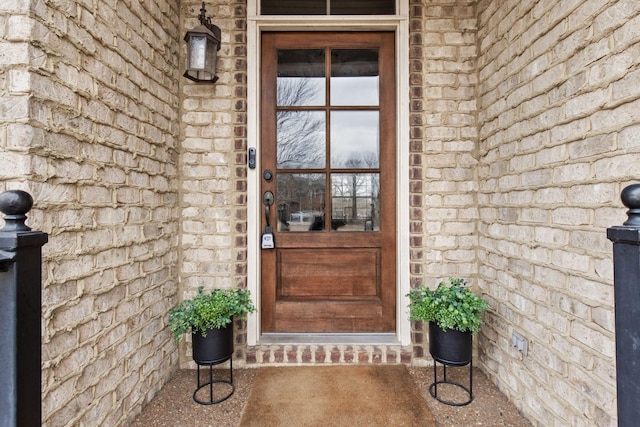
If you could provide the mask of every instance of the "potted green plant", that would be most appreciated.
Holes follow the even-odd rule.
[[[488,302],[471,291],[467,286],[467,282],[460,278],[450,278],[448,283],[440,282],[435,290],[423,285],[411,290],[408,295],[410,302],[409,306],[411,319],[429,322],[429,350],[434,359],[442,363],[457,365],[463,365],[471,361],[472,351],[472,335],[479,330],[482,323],[482,313],[489,308]]]
[[[198,293],[193,297],[182,301],[168,313],[169,327],[175,339],[179,341],[185,333],[191,332],[193,340],[193,358],[196,363],[203,364],[209,364],[227,359],[233,354],[233,329],[232,320],[234,315],[246,320],[246,314],[256,311],[250,296],[250,291],[242,289],[214,289],[208,293],[204,292],[203,287],[198,287]]]

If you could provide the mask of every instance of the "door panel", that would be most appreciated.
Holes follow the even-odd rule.
[[[380,328],[376,327],[383,315],[382,305],[380,301],[375,301],[331,302],[331,309],[326,309],[317,303],[297,301],[283,301],[279,303],[277,319],[278,332],[302,332],[325,333],[348,332],[381,332]]]
[[[261,314],[262,332],[336,333],[345,332],[395,332],[396,265],[395,184],[395,89],[394,34],[385,32],[363,33],[316,33],[264,33],[262,38],[261,137],[261,161],[263,169],[271,171],[270,179],[262,179],[261,191],[275,194],[274,208],[265,210],[262,226],[272,230],[275,238],[275,248],[261,250]]]
[[[374,297],[379,295],[379,249],[363,249],[356,251],[344,248],[334,249],[303,249],[282,250],[278,252],[278,300],[294,299],[303,300],[315,300],[322,298],[334,300],[357,297]]]

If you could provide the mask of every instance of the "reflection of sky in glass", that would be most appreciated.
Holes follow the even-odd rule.
[[[377,106],[379,103],[379,76],[367,77],[363,75],[358,77],[331,77],[331,105],[338,106]]]
[[[335,168],[345,167],[350,168],[377,168],[379,164],[379,111],[332,111],[331,116],[331,166]]]

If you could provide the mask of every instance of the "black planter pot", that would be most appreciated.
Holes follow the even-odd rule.
[[[438,326],[435,322],[429,322],[429,349],[430,353],[435,360],[441,363],[451,365],[465,365],[472,361],[472,334],[470,331],[462,332],[455,330],[444,330]]]
[[[233,333],[233,321],[224,327],[219,329],[208,329],[205,338],[199,333],[192,333],[193,360],[199,364],[214,364],[222,362],[228,359],[232,356],[234,348]]]

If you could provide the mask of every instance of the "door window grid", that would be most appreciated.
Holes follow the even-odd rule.
[[[326,48],[326,52],[318,49],[278,50],[276,134],[277,132],[278,206],[279,218],[277,231],[379,231],[379,197],[379,57],[378,49],[334,49]],[[309,183],[318,181],[319,177],[330,177],[331,198],[324,203],[325,191],[310,191]],[[330,154],[330,166],[326,174],[309,174],[292,173],[294,169],[325,169],[325,149]],[[330,147],[326,146],[325,122],[324,116],[327,112],[330,118]],[[353,171],[347,174],[330,172],[334,169],[345,169]],[[330,211],[331,226],[325,223],[325,217]],[[355,173],[367,169],[374,173]],[[330,92],[329,101],[323,95]],[[341,90],[333,91],[334,84]]]

